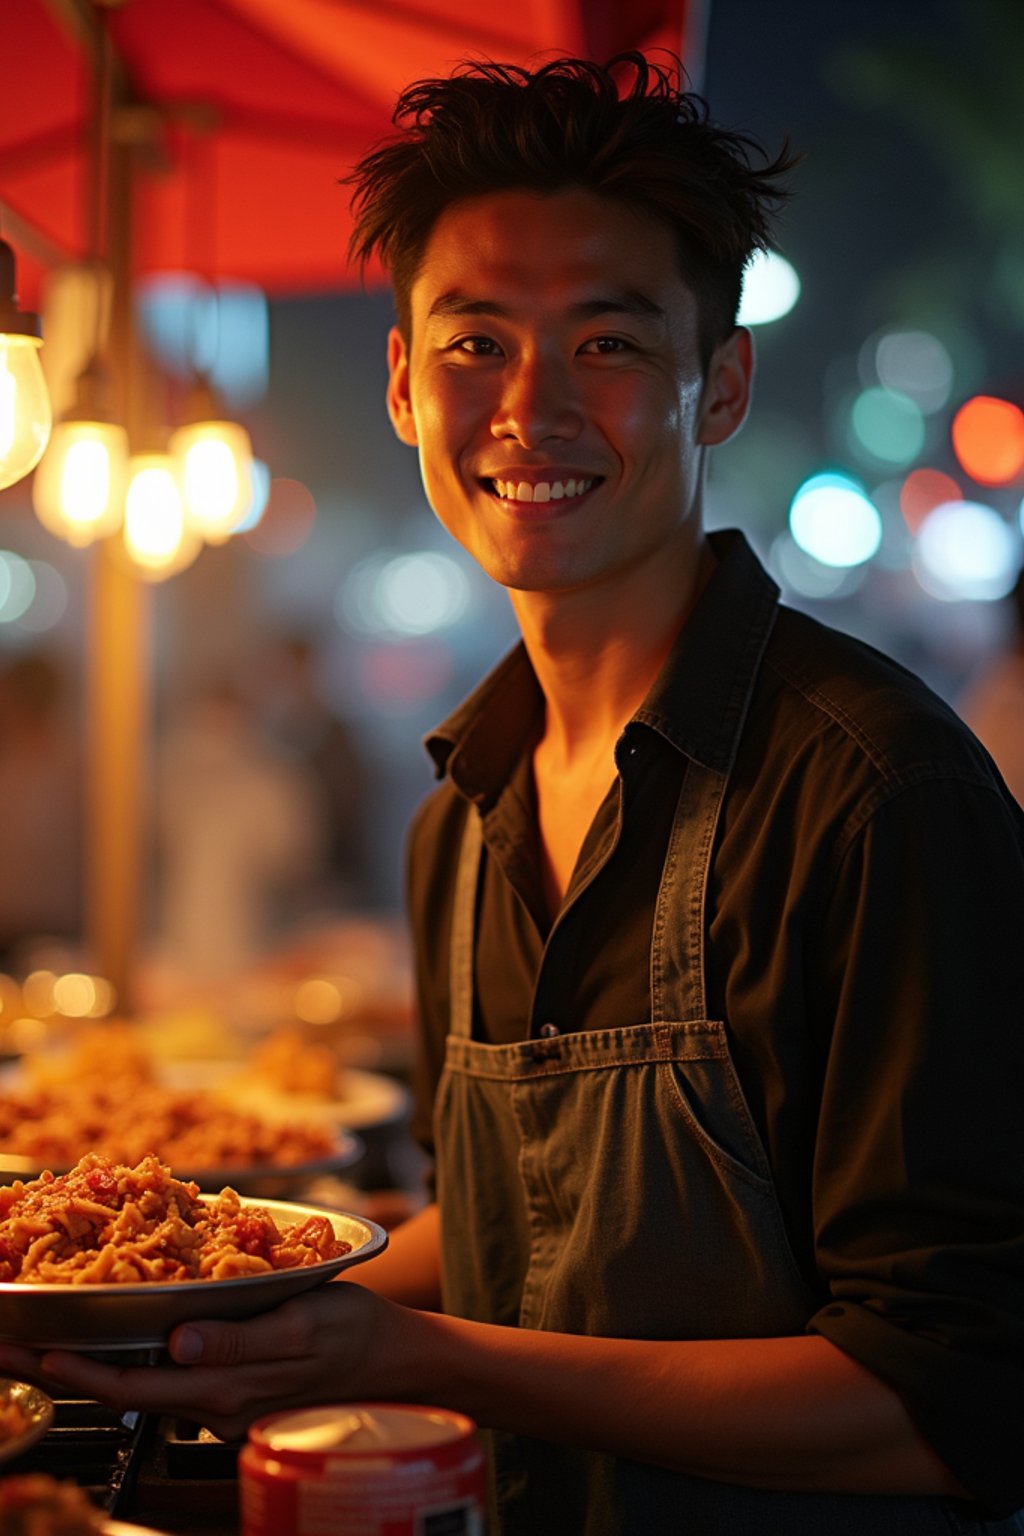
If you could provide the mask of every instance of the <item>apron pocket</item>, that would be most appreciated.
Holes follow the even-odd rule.
[[[725,1169],[764,1191],[774,1189],[768,1160],[745,1099],[728,1048],[724,1027],[720,1021],[711,1021],[695,1040],[692,1024],[687,1026],[684,1038],[686,1048],[665,1062],[675,1101],[691,1131],[709,1157]]]

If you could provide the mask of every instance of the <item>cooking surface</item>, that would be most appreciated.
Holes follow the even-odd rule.
[[[154,1528],[171,1536],[237,1536],[239,1525],[235,1469],[239,1446],[224,1444],[194,1426],[172,1418],[129,1415],[123,1423],[115,1413],[91,1401],[56,1399],[54,1426],[18,1464],[18,1473],[36,1471],[77,1481],[112,1519]]]

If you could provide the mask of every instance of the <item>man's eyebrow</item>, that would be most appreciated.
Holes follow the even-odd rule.
[[[579,301],[568,306],[567,314],[576,319],[594,319],[606,315],[628,315],[646,318],[665,319],[667,314],[660,305],[639,290],[625,290],[620,292]],[[444,317],[473,317],[508,318],[513,314],[509,307],[493,300],[473,297],[457,289],[440,295],[430,306],[427,318]]]
[[[428,312],[428,318],[439,317],[470,317],[475,316],[506,317],[510,312],[507,307],[487,299],[474,299],[462,292],[456,290],[441,295],[433,302]]]

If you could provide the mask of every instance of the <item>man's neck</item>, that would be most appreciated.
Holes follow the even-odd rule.
[[[653,684],[694,604],[714,570],[715,558],[704,539],[686,560],[664,560],[656,573],[640,571],[617,583],[615,590],[596,588],[565,594],[518,592],[510,594],[526,648],[545,699],[546,719],[544,734],[547,749],[568,768],[610,748]]]

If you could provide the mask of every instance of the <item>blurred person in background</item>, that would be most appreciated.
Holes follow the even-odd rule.
[[[369,770],[353,730],[327,700],[318,670],[320,659],[314,641],[304,634],[284,635],[267,656],[260,710],[268,738],[283,760],[298,767],[312,786],[317,812],[317,869],[302,895],[302,904],[314,913],[368,906],[372,885],[367,837]]]
[[[315,784],[303,766],[286,760],[266,739],[255,704],[231,678],[221,676],[198,687],[173,714],[158,750],[156,828],[158,851],[158,948],[161,960],[183,979],[224,980],[240,974],[263,954],[293,915],[293,904],[318,868],[319,810]]]
[[[509,594],[523,640],[428,740],[438,782],[411,829],[409,891],[420,1011],[419,1133],[436,1160],[436,1200],[393,1233],[389,1250],[346,1283],[323,1286],[259,1319],[185,1324],[170,1336],[171,1367],[123,1369],[60,1352],[41,1362],[52,1377],[123,1408],[184,1411],[230,1438],[260,1414],[306,1402],[413,1401],[463,1410],[489,1430],[492,1536],[920,1536],[1024,1531],[1024,1161],[1021,1156],[1024,818],[971,733],[923,683],[872,649],[787,607],[740,530],[704,531],[703,500],[709,454],[743,426],[753,379],[752,339],[736,322],[744,264],[768,242],[790,162],[717,125],[670,71],[633,54],[612,67],[561,59],[534,69],[476,62],[402,93],[396,134],[357,167],[355,254],[384,257],[396,291],[387,405],[400,440],[417,450],[428,499],[445,528]],[[39,1369],[30,1352],[2,1346],[7,1369]]]
[[[1018,801],[1024,806],[1024,566],[1008,599],[1011,612],[1011,631],[1008,644],[968,687],[958,700],[958,710],[966,722],[991,753],[1006,783]]]
[[[40,652],[22,654],[7,660],[0,670],[0,966],[18,970],[31,963],[32,943],[41,940],[77,941],[81,926],[82,754],[77,721],[73,715],[67,671],[55,658]]]

